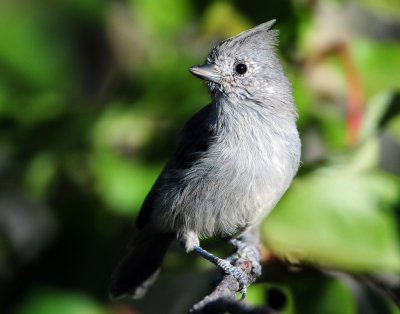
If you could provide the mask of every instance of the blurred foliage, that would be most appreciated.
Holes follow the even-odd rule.
[[[208,289],[197,260],[178,249],[167,256],[162,276],[148,296],[138,303],[108,301],[106,291],[111,271],[124,249],[142,201],[174,148],[179,130],[186,120],[209,101],[204,85],[188,73],[189,66],[201,63],[215,42],[275,17],[280,35],[279,55],[292,84],[299,113],[299,127],[303,143],[302,166],[293,185],[262,226],[262,239],[272,254],[295,263],[307,263],[357,273],[382,271],[400,275],[400,71],[400,8],[398,0],[323,0],[317,1],[293,0],[260,2],[163,0],[85,1],[1,0],[0,5],[0,219],[0,306],[2,313],[35,314],[66,313],[183,313]],[[284,313],[391,314],[400,312],[389,300],[334,273],[313,273],[297,271],[290,276],[253,285],[248,294],[249,303],[274,305]],[[353,117],[349,111],[361,103],[362,129],[352,129]],[[194,273],[199,283],[188,288],[185,273]],[[224,252],[224,245],[212,242],[211,249]]]
[[[54,291],[40,291],[35,293],[27,299],[26,304],[19,309],[18,314],[33,314],[35,313],[52,314],[56,313],[65,314],[73,313],[78,314],[105,314],[108,312],[104,310],[91,299],[81,294],[66,293],[62,293]]]

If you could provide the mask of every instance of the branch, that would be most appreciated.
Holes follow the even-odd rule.
[[[368,287],[380,294],[382,296],[391,300],[400,309],[400,279],[398,275],[392,274],[391,275],[387,274],[382,274],[378,275],[374,274],[372,275],[362,275],[354,276],[359,282],[363,283]]]
[[[209,301],[202,306],[200,310],[193,310],[189,313],[217,314],[218,313],[243,314],[279,314],[272,310],[267,307],[258,307],[252,306],[246,303],[236,300],[232,298],[227,298],[221,297],[214,301]]]
[[[278,284],[282,284],[317,276],[333,276],[343,279],[343,275],[349,278],[354,278],[359,285],[369,288],[386,298],[390,300],[400,308],[400,276],[394,274],[390,275],[378,274],[380,275],[349,273],[327,267],[305,263],[294,265],[288,263],[273,256],[269,256],[263,259],[263,273],[261,277],[260,250],[260,243],[258,233],[250,233],[239,239],[238,243],[233,243],[236,247],[235,253],[227,259],[235,266],[239,268],[248,276],[249,283],[252,283],[258,280],[262,282],[273,282]],[[222,313],[239,314],[277,314],[277,312],[269,307],[263,307],[253,306],[235,298],[235,294],[239,291],[239,285],[236,279],[231,275],[222,274],[214,289],[206,296],[192,307],[190,311],[191,314],[218,314]]]

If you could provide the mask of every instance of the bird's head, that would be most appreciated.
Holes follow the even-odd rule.
[[[275,47],[277,43],[278,31],[270,29],[276,20],[271,20],[223,41],[213,48],[206,60],[205,64],[196,66],[190,68],[190,72],[196,76],[205,80],[213,98],[222,97],[227,97],[234,100],[249,100],[259,103],[277,105],[276,101],[288,102],[293,105],[292,94],[290,84],[284,74],[280,63],[275,53]]]

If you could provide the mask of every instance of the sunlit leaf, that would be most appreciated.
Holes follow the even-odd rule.
[[[381,269],[388,269],[400,271],[400,248],[398,238],[398,232],[393,212],[388,209],[400,199],[398,179],[379,171],[357,172],[352,172],[347,169],[334,168],[329,171],[319,171],[298,179],[294,183],[283,199],[265,221],[262,229],[265,240],[272,251],[291,260],[304,260],[319,264],[359,271],[375,271]]]
[[[381,121],[388,109],[391,101],[393,98],[393,94],[388,92],[382,93],[377,95],[371,99],[371,101],[367,104],[366,109],[364,116],[363,124],[361,132],[361,138],[365,139],[366,138],[372,136],[378,132]]]

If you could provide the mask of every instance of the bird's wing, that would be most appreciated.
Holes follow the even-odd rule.
[[[192,117],[185,125],[181,133],[181,137],[177,147],[174,153],[166,165],[142,204],[136,223],[137,229],[142,229],[149,221],[153,210],[154,202],[157,198],[161,189],[164,184],[173,184],[173,180],[179,180],[176,175],[186,169],[190,168],[192,164],[196,161],[201,153],[207,150],[214,135],[215,115],[212,111],[216,109],[213,104],[209,104]]]

